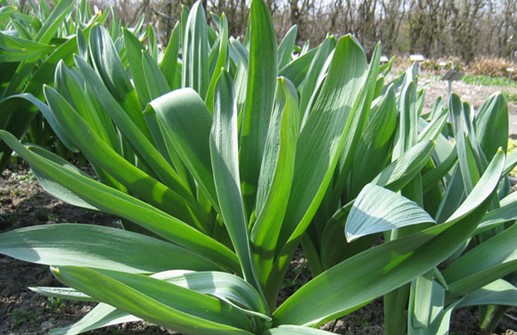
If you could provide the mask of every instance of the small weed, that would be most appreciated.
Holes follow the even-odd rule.
[[[30,170],[25,174],[20,174],[16,175],[16,177],[20,184],[30,184],[34,182],[35,181],[35,177],[32,171]]]
[[[63,302],[62,302],[60,298],[53,297],[49,297],[46,302],[45,305],[45,310],[46,310],[52,313],[56,313],[62,310],[65,306]]]

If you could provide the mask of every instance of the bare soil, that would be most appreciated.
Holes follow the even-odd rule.
[[[47,334],[50,329],[68,325],[78,320],[92,308],[91,304],[66,301],[46,298],[29,290],[29,286],[60,286],[46,266],[29,264],[0,255],[0,335],[17,334]],[[24,164],[11,164],[10,169],[3,171],[0,181],[0,232],[33,225],[72,222],[108,225],[118,225],[117,218],[95,212],[73,207],[54,199],[43,191]],[[334,323],[327,324],[324,328],[340,334],[355,335],[379,335],[383,333],[383,310],[381,301],[376,301],[360,310]],[[484,334],[478,328],[477,308],[459,310],[453,315],[451,334],[462,335]],[[466,101],[471,102],[474,108],[478,108],[486,97],[497,91],[512,89],[469,85],[456,81],[452,88]],[[89,334],[175,334],[160,327],[144,323],[133,323],[115,326],[93,332]],[[430,108],[438,96],[446,96],[447,84],[424,76],[419,83],[427,86],[426,108]],[[513,308],[499,325],[496,335],[517,335],[517,311]],[[306,271],[303,261],[293,262],[293,268],[289,275],[291,286],[285,287],[285,291],[294,290],[307,279],[307,275],[300,277],[300,272]],[[517,105],[510,105],[511,133],[517,135]],[[513,93],[517,95],[517,89],[513,89]]]

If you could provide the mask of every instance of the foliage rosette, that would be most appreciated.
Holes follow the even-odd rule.
[[[175,27],[166,48],[159,52],[152,28],[141,34],[126,28],[115,35],[98,22],[79,30],[74,38],[78,53],[55,65],[54,79],[41,89],[46,102],[30,97],[66,148],[83,154],[96,176],[88,175],[61,157],[35,145],[24,145],[3,129],[0,138],[29,164],[44,189],[66,203],[119,216],[121,228],[79,224],[60,224],[19,229],[0,235],[0,252],[19,259],[51,266],[51,271],[67,288],[33,288],[44,295],[100,303],[83,319],[54,333],[75,334],[119,323],[144,320],[188,334],[329,334],[317,327],[353,312],[377,298],[385,297],[387,334],[446,334],[452,309],[472,305],[515,305],[517,291],[509,276],[517,270],[515,245],[516,198],[509,193],[507,173],[517,164],[516,156],[506,157],[508,118],[503,95],[491,96],[474,117],[469,105],[453,94],[447,107],[439,100],[431,113],[422,115],[424,92],[418,89],[416,65],[390,83],[386,78],[392,64],[379,65],[381,50],[377,45],[370,61],[354,36],[330,37],[314,48],[297,48],[295,27],[278,44],[270,15],[263,0],[252,0],[247,35],[243,41],[229,37],[227,17],[212,15],[216,27],[209,26],[201,2],[197,2]],[[294,253],[301,247],[314,277],[283,302],[277,299]]]

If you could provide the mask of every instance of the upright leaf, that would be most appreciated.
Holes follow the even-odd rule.
[[[206,95],[209,83],[208,43],[206,18],[201,1],[197,1],[191,9],[187,19],[184,34],[184,38],[182,46],[183,64],[182,69],[183,73],[182,78],[182,87],[189,87],[195,90],[203,99]]]
[[[215,92],[214,103],[214,119],[210,139],[210,153],[216,190],[222,217],[240,261],[244,278],[254,286],[260,292],[261,287],[255,272],[247,228],[247,220],[240,187],[238,152],[238,131],[237,112],[232,83],[227,72],[222,72]]]
[[[240,127],[240,171],[242,188],[246,209],[251,216],[251,210],[255,201],[257,186],[266,139],[273,106],[277,73],[277,55],[276,36],[271,16],[263,0],[253,0],[251,4],[249,29],[248,33],[250,37],[250,47],[246,99]]]

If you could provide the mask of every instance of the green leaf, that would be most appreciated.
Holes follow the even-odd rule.
[[[159,68],[155,60],[146,52],[142,50],[143,56],[143,60],[142,58],[144,74],[146,81],[149,96],[153,99],[158,97],[169,92],[170,88],[165,78]]]
[[[484,230],[489,229],[496,225],[509,221],[517,220],[517,192],[514,192],[509,195],[500,201],[500,207],[490,211],[484,216],[482,221],[478,227],[477,232],[480,232]]]
[[[507,104],[502,93],[498,93],[493,95],[483,103],[476,114],[474,119],[476,136],[483,151],[486,157],[489,159],[496,153],[498,148],[502,148],[506,151],[508,143],[509,133],[509,120]]]
[[[53,269],[54,275],[65,284],[85,293],[100,301],[104,302],[145,320],[188,334],[243,334],[250,335],[251,325],[244,315],[230,306],[217,299],[154,278],[138,275],[112,271],[73,267],[61,267]]]
[[[131,72],[132,79],[140,101],[142,106],[144,106],[152,100],[147,89],[146,80],[142,65],[142,54],[145,50],[145,48],[135,35],[133,35],[129,30],[125,29],[123,30],[124,42],[129,67]]]
[[[366,79],[367,61],[363,50],[358,43],[352,36],[348,35],[339,41],[330,66],[328,75],[306,123],[299,136],[296,155],[295,169],[293,180],[299,181],[293,184],[291,194],[297,195],[290,198],[285,220],[281,233],[279,245],[283,245],[288,241],[293,241],[300,237],[305,230],[316,211],[329,184],[343,147],[345,138],[354,114],[361,112],[352,108]]]
[[[43,26],[39,29],[38,33],[35,37],[35,41],[42,43],[50,43],[52,39],[55,35],[58,30],[61,26],[66,17],[72,10],[76,2],[75,0],[63,0],[58,2],[52,12],[47,16]]]
[[[182,78],[182,88],[190,87],[195,90],[203,99],[206,95],[209,83],[208,43],[207,30],[207,23],[205,14],[201,1],[197,1],[192,7],[189,14],[184,31],[184,38],[182,46],[183,65],[182,68],[183,73]]]
[[[298,104],[296,90],[292,84],[285,78],[279,78],[278,80],[274,111],[272,116],[265,148],[259,181],[255,209],[256,220],[252,227],[251,238],[255,252],[255,262],[261,275],[260,281],[264,284],[274,260],[274,255],[281,227],[278,223],[283,221],[288,202],[293,179],[296,146],[298,134]]]
[[[170,283],[193,290],[197,292],[217,297],[248,315],[261,318],[266,322],[271,322],[267,306],[261,295],[247,282],[241,278],[231,274],[220,272],[210,272],[168,271],[153,275],[152,277],[164,280]]]
[[[245,207],[248,215],[251,215],[251,210],[255,201],[260,170],[270,120],[273,107],[277,73],[277,53],[276,36],[271,16],[267,7],[262,0],[252,0],[249,21],[250,50],[246,97],[244,109],[241,113],[240,138],[240,171]]]
[[[35,174],[39,174],[39,178],[48,178],[60,184],[100,211],[119,216],[135,223],[164,238],[188,249],[227,268],[236,273],[240,272],[237,259],[234,253],[220,243],[216,241],[181,221],[167,214],[148,204],[119,191],[62,167],[50,160],[46,159],[27,150],[9,133],[0,130],[0,137],[30,165]]]
[[[141,321],[141,319],[131,315],[107,304],[100,303],[83,317],[82,319],[71,325],[63,328],[56,328],[51,330],[50,335],[70,335],[77,334],[100,328],[124,323]]]
[[[360,139],[353,153],[353,160],[348,183],[347,199],[351,199],[355,198],[362,188],[379,174],[389,161],[397,117],[396,102],[396,96],[394,90],[390,88],[377,106],[372,107],[370,118]]]
[[[130,119],[147,138],[151,138],[150,132],[146,125],[137,94],[132,85],[122,64],[115,46],[107,30],[102,26],[95,26],[90,33],[90,52],[94,67],[111,94],[124,110],[127,115]],[[84,76],[85,65],[81,68],[77,58],[76,57],[76,62]],[[85,78],[88,85],[94,84]]]
[[[56,224],[23,228],[0,234],[0,253],[22,260],[33,263],[58,266],[71,265],[138,273],[150,273],[164,271],[168,269],[186,269],[197,270],[222,269],[219,266],[181,247],[143,235],[119,229],[91,225],[75,224]],[[152,255],[162,255],[156,258]]]
[[[294,24],[285,35],[278,47],[278,68],[282,68],[290,62],[296,41],[298,31],[298,27]]]
[[[319,49],[311,49],[311,50],[297,57],[283,68],[279,70],[278,75],[286,78],[290,80],[297,89],[302,87],[302,85],[306,80],[307,75],[312,62],[318,50]]]
[[[261,287],[255,272],[249,239],[245,209],[243,204],[240,186],[238,152],[238,130],[237,111],[235,102],[232,82],[227,72],[222,72],[216,88],[214,100],[214,119],[210,136],[210,154],[213,170],[213,177],[220,207],[220,211],[237,255],[240,261],[245,280],[249,282],[260,292]]]
[[[172,144],[191,174],[214,207],[218,209],[218,205],[210,158],[209,139],[212,122],[212,118],[204,102],[194,90],[188,88],[173,91],[154,100],[148,105],[148,113],[150,108],[155,112],[162,129],[163,135]]]
[[[215,89],[219,78],[222,72],[223,68],[227,67],[228,59],[228,22],[224,13],[221,17],[222,30],[219,35],[219,46],[217,56],[217,61],[213,72],[211,77],[207,95],[205,99],[206,104],[210,111],[213,111]]]
[[[431,141],[422,141],[409,149],[400,156],[393,162],[381,171],[374,179],[372,183],[394,191],[398,191],[408,184],[422,169],[427,163],[433,151],[435,143]]]
[[[161,209],[170,213],[185,221],[202,229],[206,229],[202,220],[203,214],[191,196],[180,195],[133,165],[119,155],[95,133],[61,95],[49,87],[45,87],[45,96],[61,128],[68,129],[76,128],[74,132],[68,133],[84,155],[93,165],[102,168],[128,189],[131,193]]]
[[[273,314],[275,324],[291,324],[315,326],[351,312],[379,297],[427,272],[446,259],[468,240],[491,201],[491,196],[497,186],[504,164],[504,154],[500,151],[494,158],[477,185],[476,195],[481,198],[468,198],[463,205],[465,211],[454,220],[377,246],[344,261],[313,279],[288,298]]]
[[[420,207],[417,204],[398,194],[373,184],[368,184],[363,189],[356,199],[348,217],[345,229],[346,238],[349,242],[363,236],[386,231],[412,225],[424,223],[434,223],[434,220]]]
[[[421,276],[417,277],[411,284],[411,288],[408,311],[409,315],[408,326],[408,334],[416,334],[415,331],[417,332],[422,329],[430,328],[430,324],[439,316],[441,311],[443,310],[445,297],[445,289],[433,280],[433,270]]]
[[[456,141],[456,147],[458,154],[458,161],[465,192],[469,193],[479,178],[479,171],[473,156],[472,144],[466,136],[465,137],[463,122],[462,118],[463,106],[459,97],[453,93],[451,95],[449,104],[454,134]]]
[[[505,164],[505,154],[500,148],[494,157],[482,176],[472,190],[460,207],[449,217],[447,221],[451,221],[456,220],[466,215],[472,211],[483,202],[484,202],[487,195],[482,192],[486,192],[486,185],[498,184]]]
[[[362,98],[358,95],[367,79],[367,63],[364,51],[351,35],[347,35],[339,41],[330,65],[328,74],[310,114],[301,131],[298,139],[293,180],[298,182],[293,183],[285,218],[282,226],[277,249],[277,258],[276,262],[279,269],[286,269],[288,262],[295,250],[299,240],[308,227],[322,200],[329,185],[343,149],[345,139],[355,113],[359,111],[353,107],[357,100]],[[280,283],[284,272],[278,271],[269,278],[267,287],[273,292]]]
[[[332,36],[327,38],[320,44],[308,70],[306,78],[303,84],[303,88],[301,89],[300,102],[300,111],[302,114],[304,120],[310,111],[310,107],[308,108],[310,100],[316,95],[320,75],[325,63],[334,49],[336,44],[336,39]]]
[[[460,296],[473,291],[491,282],[517,270],[517,250],[515,247],[515,242],[517,238],[517,225],[514,225],[479,245],[465,254],[443,271],[443,275],[448,283],[450,295],[452,297]]]
[[[29,287],[30,290],[39,294],[46,295],[44,296],[70,300],[90,302],[94,301],[92,298],[76,290],[71,288],[61,287]]]
[[[153,170],[163,183],[182,195],[183,197],[188,198],[191,193],[190,188],[184,180],[182,180],[161,154],[138,127],[128,116],[124,110],[119,106],[106,88],[98,76],[88,64],[79,58],[75,58],[77,65],[82,76],[84,77],[88,90],[98,102],[104,112],[109,114],[113,121],[125,136],[125,137],[133,146],[140,156]]]
[[[181,29],[178,21],[170,34],[170,38],[168,43],[163,57],[160,64],[160,69],[162,72],[168,83],[170,88],[176,88],[174,84],[175,83],[176,71],[178,63],[178,59],[179,45],[181,37],[180,35]]]
[[[502,279],[499,279],[473,292],[466,295],[459,303],[457,307],[461,307],[485,305],[496,305],[517,306],[517,287]]]
[[[43,57],[54,48],[50,45],[13,36],[4,32],[0,32],[0,62],[22,62],[20,61],[34,62]]]

